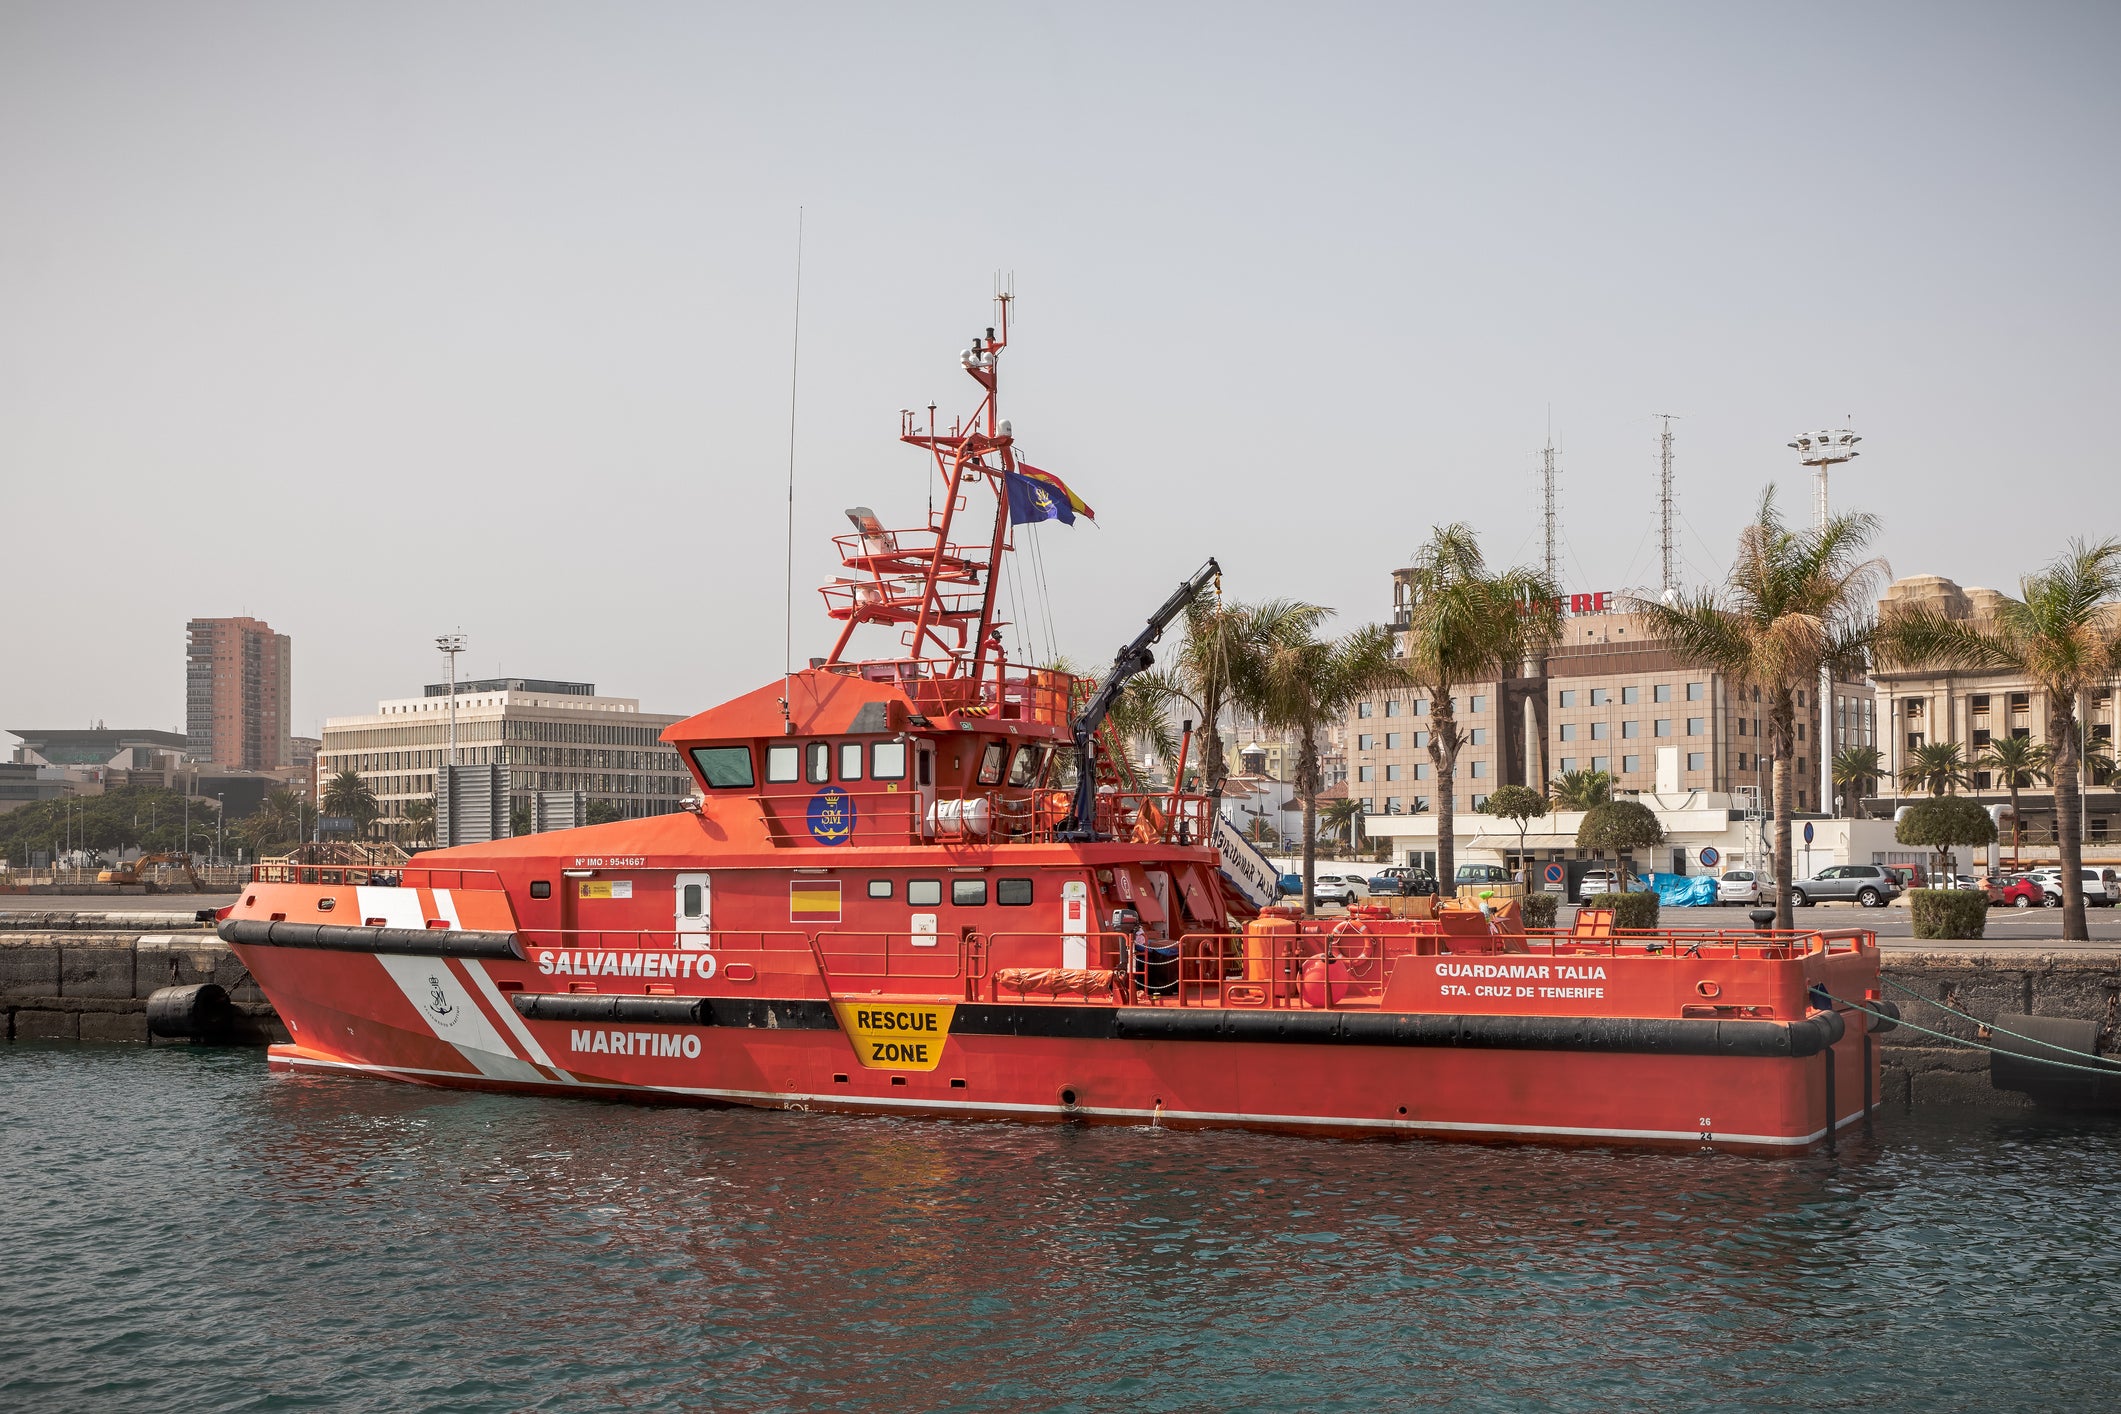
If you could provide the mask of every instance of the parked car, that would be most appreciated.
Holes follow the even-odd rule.
[[[1873,864],[1849,864],[1822,869],[1810,879],[1797,882],[1791,888],[1792,907],[1803,907],[1825,901],[1853,901],[1867,907],[1885,907],[1903,891],[1899,879],[1886,867]]]
[[[2079,875],[2086,904],[2090,906],[2111,907],[2121,900],[2121,872],[2108,868],[2104,869],[2086,866],[2081,868]],[[2062,907],[2062,876],[2059,866],[2034,870],[2030,877],[2039,882],[2045,893],[2047,907]]]
[[[1621,876],[1617,870],[1597,869],[1586,872],[1581,878],[1579,886],[1579,898],[1586,900],[1597,894],[1622,891]],[[1630,875],[1626,878],[1625,892],[1645,892],[1650,887],[1647,881],[1638,876]]]
[[[1465,864],[1458,867],[1454,879],[1455,884],[1460,886],[1471,885],[1482,886],[1507,884],[1512,882],[1511,873],[1500,865],[1482,864]]]
[[[1752,870],[1731,870],[1720,876],[1717,882],[1717,902],[1722,905],[1759,904],[1762,900],[1761,882]]]
[[[2028,908],[2046,905],[2046,892],[2038,881],[2026,876],[2004,877],[1998,876],[1990,880],[1988,889],[1991,906],[2007,906],[2019,908]]]
[[[1372,877],[1367,881],[1371,895],[1416,897],[1436,895],[1437,883],[1431,876],[1419,870],[1394,868]]]
[[[1280,875],[1278,881],[1279,892],[1284,896],[1300,896],[1303,891],[1303,880],[1301,875],[1293,872]]]
[[[1326,875],[1322,874],[1315,881],[1313,892],[1314,901],[1321,903],[1352,904],[1366,899],[1369,893],[1367,880],[1359,876]]]

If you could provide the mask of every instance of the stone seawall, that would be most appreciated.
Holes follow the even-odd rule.
[[[1892,953],[1885,956],[1883,996],[1897,1003],[1906,1025],[1880,1038],[1882,1098],[1892,1102],[2033,1104],[2025,1095],[1991,1087],[1987,1052],[1916,1031],[1917,1026],[1966,1042],[1990,1042],[1986,1029],[1917,999],[1935,1001],[1989,1023],[2001,1012],[2099,1022],[2101,1053],[2110,1056],[2121,1049],[2121,955],[1998,953]]]
[[[213,982],[225,989],[245,1023],[238,1039],[257,1046],[289,1039],[269,1003],[228,946],[202,927],[195,931],[112,933],[66,929],[0,933],[0,1004],[7,1039],[64,1039],[176,1044],[149,1037],[146,1015],[147,997],[163,986]]]

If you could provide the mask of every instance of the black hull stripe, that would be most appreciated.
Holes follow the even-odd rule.
[[[1350,1011],[1243,1010],[1055,1005],[1031,1005],[957,1004],[949,1032],[960,1036],[1395,1046],[1757,1058],[1801,1058],[1817,1054],[1843,1037],[1845,1024],[1837,1013],[1822,1012],[1804,1021],[1409,1014]],[[510,998],[519,1013],[535,1019],[708,1025],[739,1029],[839,1030],[831,1005],[822,1001],[573,994],[520,994]]]

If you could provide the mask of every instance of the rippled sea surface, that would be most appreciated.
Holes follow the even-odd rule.
[[[2121,1126],[1952,1110],[1893,1112],[1835,1156],[1796,1161],[1415,1143],[1357,1144],[1139,1129],[1037,1128],[495,1099],[356,1080],[270,1077],[255,1053],[24,1044],[0,1050],[0,1401],[9,1409],[993,1409],[1364,1409],[1417,1404],[1494,1408],[2114,1408],[2121,1404]]]

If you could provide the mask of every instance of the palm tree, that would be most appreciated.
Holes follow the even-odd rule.
[[[1883,626],[1881,641],[1884,658],[1894,666],[1960,671],[2006,672],[2029,681],[2047,697],[2047,736],[2064,897],[2064,938],[2088,940],[2081,875],[2080,771],[2084,763],[2084,743],[2080,740],[2082,699],[2121,673],[2121,539],[2092,543],[2078,539],[2042,572],[2022,578],[2019,598],[2002,598],[1990,614],[1979,620],[1951,619],[1932,606],[1899,608]]]
[[[410,836],[410,842],[416,845],[432,843],[435,820],[435,803],[432,797],[413,799],[406,805],[403,819]]]
[[[1900,784],[1907,790],[1926,790],[1933,796],[1956,792],[1957,788],[1971,786],[1971,777],[1959,744],[1955,742],[1932,742],[1910,749],[1906,764],[1900,772]]]
[[[284,789],[277,789],[267,795],[258,809],[235,826],[234,833],[258,857],[280,853],[299,843],[302,837],[302,804],[294,794]]]
[[[2014,865],[2020,852],[2022,833],[2020,828],[2019,791],[2036,782],[2052,781],[2048,747],[2028,736],[2011,736],[1992,740],[1975,762],[1977,766],[2000,774],[2009,797],[2013,825],[2012,836],[2012,856]]]
[[[1539,572],[1519,567],[1497,573],[1489,570],[1472,529],[1462,523],[1436,528],[1405,574],[1408,614],[1401,679],[1429,696],[1432,704],[1429,753],[1437,774],[1439,883],[1447,888],[1455,875],[1455,787],[1457,760],[1466,738],[1457,721],[1454,693],[1463,686],[1515,676],[1527,658],[1538,655],[1559,638],[1561,630],[1558,590]]]
[[[1837,751],[1832,759],[1833,781],[1850,805],[1852,818],[1867,818],[1862,797],[1874,791],[1876,779],[1887,772],[1882,754],[1875,745],[1850,744]]]
[[[1789,894],[1798,692],[1818,682],[1823,668],[1852,675],[1861,671],[1875,626],[1871,609],[1887,571],[1882,560],[1863,557],[1880,524],[1874,515],[1854,513],[1831,517],[1823,527],[1797,531],[1781,521],[1772,486],[1762,493],[1754,520],[1743,531],[1725,587],[1677,597],[1674,602],[1636,600],[1632,606],[1645,617],[1648,634],[1666,640],[1678,660],[1718,670],[1737,685],[1757,686],[1767,699],[1773,770],[1777,928],[1792,927]]]
[[[1245,696],[1239,702],[1257,713],[1266,726],[1291,732],[1300,743],[1294,783],[1301,801],[1306,915],[1315,910],[1314,883],[1318,819],[1317,796],[1322,787],[1318,742],[1322,729],[1345,716],[1355,701],[1400,678],[1393,658],[1391,632],[1373,624],[1337,640],[1288,642],[1273,645],[1259,662],[1256,679],[1240,684]]]
[[[1556,778],[1550,783],[1549,798],[1556,809],[1586,811],[1611,800],[1611,776],[1608,772],[1593,770],[1574,770]]]
[[[1367,808],[1367,802],[1359,797],[1347,797],[1328,803],[1320,813],[1320,820],[1330,834],[1340,839],[1352,854],[1356,847],[1356,834]]]
[[[370,824],[379,815],[380,808],[372,789],[359,774],[351,770],[344,770],[332,777],[325,790],[322,805],[327,813],[353,819],[355,835],[364,834]]]
[[[1170,667],[1139,676],[1128,685],[1145,699],[1157,697],[1182,703],[1191,709],[1200,734],[1200,761],[1206,794],[1218,802],[1229,773],[1221,727],[1226,713],[1253,694],[1265,655],[1275,647],[1308,643],[1328,614],[1322,607],[1281,598],[1254,605],[1198,596],[1186,610],[1186,636]]]

